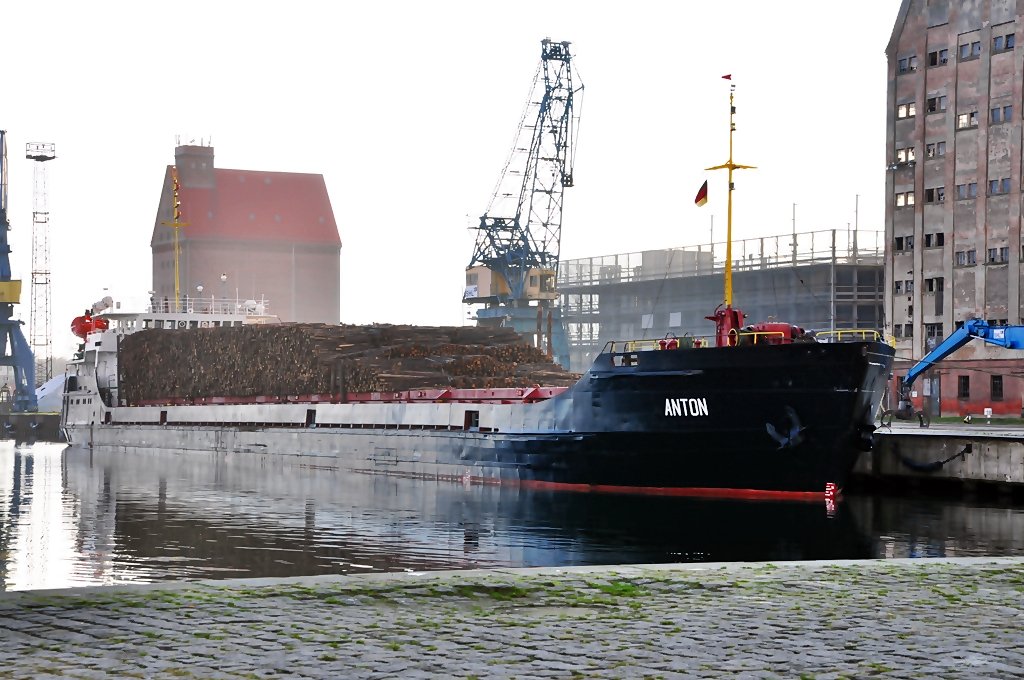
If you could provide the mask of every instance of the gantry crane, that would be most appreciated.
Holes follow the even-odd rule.
[[[573,186],[573,161],[583,85],[575,83],[569,42],[541,41],[541,58],[514,143],[486,212],[480,219],[475,247],[467,272],[463,301],[469,304],[482,304],[476,315],[479,325],[511,327],[534,341],[564,366],[568,366],[568,345],[557,301],[556,283],[558,267],[564,189]]]
[[[38,411],[35,389],[35,369],[33,355],[21,329],[22,321],[12,318],[14,304],[20,303],[21,280],[13,280],[9,257],[11,250],[8,240],[9,223],[8,214],[8,175],[6,141],[6,131],[0,130],[0,365],[12,367],[14,374],[14,392],[12,402],[12,412],[34,412]]]

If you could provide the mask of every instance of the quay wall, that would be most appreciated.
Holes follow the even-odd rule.
[[[875,447],[858,460],[854,473],[861,479],[882,481],[903,480],[929,480],[956,481],[967,484],[980,483],[1024,489],[1024,428],[989,426],[934,426],[923,429],[915,424],[894,425],[890,428],[881,428],[875,432]]]

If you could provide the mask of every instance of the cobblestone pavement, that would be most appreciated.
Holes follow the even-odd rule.
[[[596,677],[783,677],[787,678],[942,677],[989,678],[1024,677],[1024,558],[733,565],[677,565],[334,576],[280,580],[218,581],[0,594],[0,678],[161,678]]]

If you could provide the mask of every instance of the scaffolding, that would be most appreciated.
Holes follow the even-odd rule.
[[[30,322],[30,346],[35,359],[35,387],[42,385],[53,377],[51,310],[51,274],[49,256],[49,223],[47,177],[47,161],[55,159],[55,145],[51,143],[26,143],[26,158],[35,161],[33,179],[32,258]]]
[[[673,335],[708,336],[715,327],[706,318],[722,302],[722,279],[725,270],[726,242],[563,260],[560,265],[558,286],[569,345],[571,371],[585,370],[601,347],[609,340],[653,339]],[[735,303],[751,321],[779,320],[816,330],[882,327],[884,233],[872,231],[822,230],[743,240],[732,244]]]

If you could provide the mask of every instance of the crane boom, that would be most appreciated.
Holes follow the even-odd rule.
[[[920,375],[961,348],[975,338],[994,345],[1008,349],[1024,349],[1024,326],[1012,325],[993,325],[984,320],[976,318],[968,320],[912,366],[901,384],[898,405],[895,411],[883,413],[883,424],[887,413],[901,420],[908,420],[917,415],[923,427],[927,426],[927,417],[922,411],[915,414],[911,400],[911,387]]]
[[[975,338],[980,339],[987,343],[1010,349],[1024,349],[1024,326],[1006,325],[992,325],[981,319],[971,319],[964,322],[963,326],[957,329],[914,365],[906,375],[903,385],[905,390],[909,390],[910,385],[924,372],[962,347]]]

